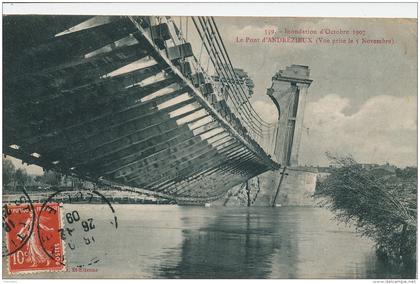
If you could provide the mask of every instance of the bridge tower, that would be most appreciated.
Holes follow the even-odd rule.
[[[285,166],[297,166],[299,149],[301,141],[304,113],[307,96],[307,90],[312,81],[309,77],[310,71],[308,66],[298,65],[291,65],[284,70],[280,70],[272,77],[272,86],[267,90],[267,94],[272,100],[276,106],[278,111],[278,123],[275,144],[274,155],[278,162]]]

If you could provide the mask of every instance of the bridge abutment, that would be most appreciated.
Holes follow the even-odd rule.
[[[288,166],[298,166],[299,150],[303,125],[304,113],[307,97],[307,90],[313,80],[308,79],[310,72],[308,66],[298,65],[292,65],[283,70],[281,70],[274,75],[271,88],[267,89],[267,94],[272,99],[278,110],[278,129],[276,137],[274,154],[281,165]]]
[[[278,110],[278,122],[277,131],[275,139],[274,151],[275,159],[281,164],[283,168],[275,171],[269,171],[259,176],[261,192],[256,204],[262,206],[273,205],[278,204],[291,206],[312,205],[311,196],[315,189],[316,181],[316,174],[303,171],[299,167],[299,150],[301,142],[305,109],[308,93],[308,88],[313,81],[309,78],[310,71],[307,66],[299,65],[292,65],[278,72],[273,76],[272,85],[267,91],[267,95],[271,98]]]

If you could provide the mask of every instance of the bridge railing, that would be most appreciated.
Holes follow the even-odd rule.
[[[268,123],[262,119],[253,107],[249,99],[253,93],[253,82],[243,70],[234,67],[224,44],[218,28],[215,21],[212,17],[152,17],[155,24],[167,23],[171,39],[164,42],[167,47],[177,46],[190,42],[193,55],[182,59],[183,65],[188,67],[187,76],[193,84],[200,88],[206,99],[213,103],[217,102],[221,108],[227,107],[242,127],[246,129],[246,134],[250,140],[255,142],[269,155],[275,160],[274,154],[275,142],[277,131],[277,123]]]

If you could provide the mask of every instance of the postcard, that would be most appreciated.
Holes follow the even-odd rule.
[[[416,18],[354,17],[323,17],[203,16],[199,14],[186,16],[137,14],[60,14],[50,13],[3,13],[3,177],[2,182],[3,220],[2,279],[64,279],[68,278],[171,279],[417,279],[417,49],[418,35]]]

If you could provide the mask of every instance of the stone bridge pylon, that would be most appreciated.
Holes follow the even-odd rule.
[[[298,166],[299,149],[301,142],[302,131],[305,108],[307,97],[307,91],[312,81],[309,77],[310,71],[307,66],[299,65],[292,65],[283,70],[278,71],[272,78],[272,86],[267,90],[267,94],[272,100],[276,106],[278,111],[278,119],[275,142],[274,155],[278,162],[284,166]]]

